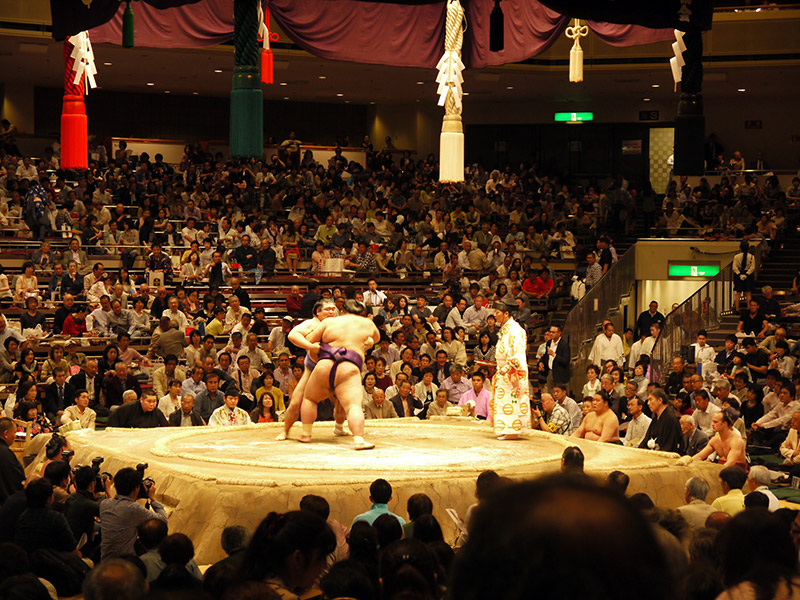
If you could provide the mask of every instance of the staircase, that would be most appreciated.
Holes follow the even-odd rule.
[[[776,245],[762,265],[758,275],[756,290],[756,296],[760,295],[760,287],[770,285],[777,291],[788,291],[791,287],[793,279],[800,267],[800,240],[797,236],[797,231],[789,231],[791,236],[783,240],[782,247]]]

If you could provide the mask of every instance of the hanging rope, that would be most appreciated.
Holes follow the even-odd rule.
[[[464,16],[464,9],[457,0],[448,0],[446,20],[445,51],[437,66],[439,71],[436,80],[439,85],[436,92],[439,96],[438,106],[445,106],[446,114],[460,114],[462,107],[462,89],[463,77],[462,72],[465,67],[461,59],[461,51],[463,43],[463,35],[465,27]]]
[[[73,47],[73,39],[77,36],[67,37],[64,43],[64,61],[65,65],[64,80],[64,93],[69,95],[82,96],[85,94],[85,82],[82,77],[75,84],[75,70],[74,66],[75,60],[72,56]]]
[[[259,62],[260,45],[258,41],[258,8],[259,4],[258,0],[234,0],[235,66],[258,66]]]
[[[569,78],[570,82],[583,82],[583,51],[580,44],[580,38],[588,36],[588,25],[580,26],[580,19],[576,18],[574,21],[574,25],[566,28],[566,36],[574,41],[573,45],[570,51]]]

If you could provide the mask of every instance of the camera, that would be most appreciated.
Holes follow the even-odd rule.
[[[540,412],[543,412],[543,404],[541,400],[540,399],[536,399],[531,401],[531,405],[533,410],[536,410]]]
[[[71,460],[74,455],[74,451],[72,450],[66,449],[62,451],[62,459],[69,465]]]
[[[136,470],[142,477],[142,484],[140,487],[139,492],[137,497],[140,499],[148,499],[148,494],[150,489],[155,483],[152,478],[145,478],[144,474],[149,465],[146,463],[140,463],[136,465]]]
[[[91,468],[94,473],[96,478],[96,482],[95,489],[99,491],[104,489],[104,482],[107,480],[113,480],[113,476],[107,472],[100,472],[100,466],[104,461],[104,457],[99,456],[92,459],[91,464]]]

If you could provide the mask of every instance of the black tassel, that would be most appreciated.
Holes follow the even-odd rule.
[[[504,16],[500,4],[500,0],[495,0],[495,5],[491,12],[490,19],[490,51],[495,52],[502,51],[504,48]]]

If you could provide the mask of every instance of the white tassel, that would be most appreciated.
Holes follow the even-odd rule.
[[[444,53],[437,66],[438,72],[436,80],[438,84],[437,93],[439,97],[438,105],[446,107],[440,138],[439,182],[464,182],[464,138],[461,114],[462,104],[463,63],[461,57],[463,38],[464,10],[458,0],[448,0],[446,11],[446,29]]]
[[[70,36],[70,41],[73,45],[71,56],[74,60],[73,69],[75,73],[74,84],[78,85],[82,77],[86,79],[85,93],[88,93],[89,88],[96,88],[96,83],[95,76],[97,73],[94,56],[88,32],[84,31],[75,36]]]
[[[570,51],[569,82],[583,82],[583,51],[580,44],[580,38],[588,35],[588,26],[580,26],[580,19],[575,19],[573,26],[566,29],[566,33],[567,37],[574,40],[573,46]]]
[[[684,33],[676,29],[674,33],[676,40],[672,45],[674,55],[670,60],[670,66],[674,82],[674,90],[677,91],[677,83],[681,82],[682,78],[682,68],[685,64],[682,54],[686,49],[685,43],[683,40]]]

